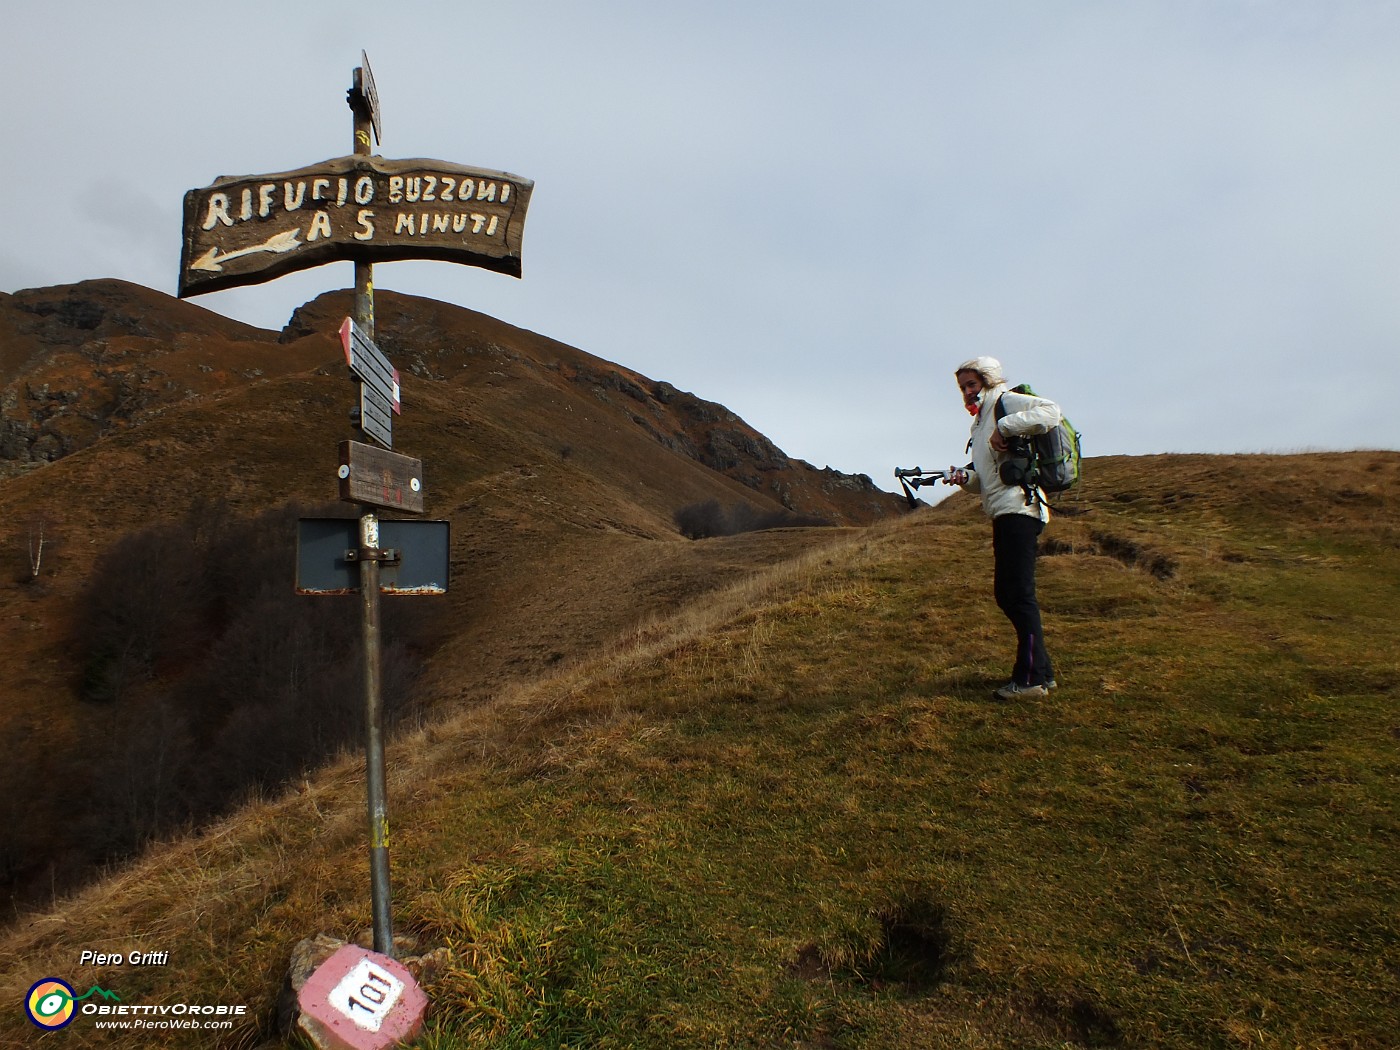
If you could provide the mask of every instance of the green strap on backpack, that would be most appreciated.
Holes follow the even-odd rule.
[[[1080,434],[1061,412],[1061,422],[1047,433],[1028,439],[1032,461],[1026,475],[1028,492],[1033,485],[1048,494],[1063,492],[1074,486],[1081,476]],[[1039,397],[1027,383],[1012,388],[1012,392]],[[995,405],[995,417],[998,421],[1007,414],[1000,396]]]

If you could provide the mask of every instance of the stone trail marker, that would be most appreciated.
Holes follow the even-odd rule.
[[[386,956],[349,943],[338,950],[313,973],[298,995],[299,1025],[321,1047],[330,1050],[376,1050],[405,1043],[419,1034],[428,1001],[405,966]]]

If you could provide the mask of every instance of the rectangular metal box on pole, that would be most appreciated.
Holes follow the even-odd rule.
[[[391,595],[440,595],[448,592],[450,573],[450,525],[449,521],[379,520],[379,593]],[[296,593],[304,595],[351,595],[360,593],[360,522],[353,518],[301,518],[298,532]]]

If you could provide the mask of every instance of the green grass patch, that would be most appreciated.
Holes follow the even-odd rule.
[[[457,923],[434,915],[428,934],[471,944],[503,972],[490,979],[457,974],[428,1046],[1386,1046],[1396,1021],[1395,819],[1394,690],[1323,696],[1307,654],[1261,647],[1280,609],[1255,614],[1248,588],[1216,600],[1146,577],[1079,580],[1072,564],[1054,573],[1045,598],[1153,591],[1130,620],[1051,624],[1073,673],[1047,703],[1013,708],[986,698],[1007,644],[990,603],[942,568],[937,534],[910,528],[782,601],[745,615],[708,638],[607,684],[616,704],[637,715],[626,734],[580,744],[568,767],[537,777],[496,781],[475,821],[518,828],[531,845],[461,878],[443,897],[467,902]],[[1371,665],[1354,666],[1342,684],[1386,684],[1395,631],[1386,646],[1370,645]]]
[[[1399,599],[1396,548],[1360,543],[1340,525],[1307,531],[1286,512],[1245,515],[1210,495],[1212,462],[1184,484],[1090,499],[1050,528],[1066,545],[1042,564],[1041,595],[1060,686],[1046,701],[1005,705],[989,698],[1010,660],[1011,632],[991,601],[988,525],[964,502],[878,528],[760,589],[703,629],[664,635],[469,718],[434,728],[396,752],[394,871],[398,926],[450,958],[427,982],[432,1008],[423,1048],[780,1048],[875,1050],[915,1047],[1383,1048],[1400,1032],[1399,626],[1384,612]],[[258,1023],[267,1031],[277,967],[292,943],[321,925],[347,934],[369,922],[354,826],[331,834],[315,793],[283,803],[285,815],[252,838],[227,833],[265,883],[248,897],[246,880],[208,859],[209,895],[192,890],[187,934],[170,925],[171,952],[193,953],[193,939],[246,946],[244,954],[189,977],[265,1004]],[[1091,533],[1129,539],[1108,554]],[[1336,504],[1376,514],[1370,496]],[[1127,463],[1120,484],[1150,476]]]

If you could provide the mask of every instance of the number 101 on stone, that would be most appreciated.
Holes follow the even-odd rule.
[[[428,1000],[404,965],[386,956],[355,945],[344,945],[316,970],[299,994],[300,1026],[316,1044],[326,1050],[383,1050],[415,1038],[421,1028]]]

